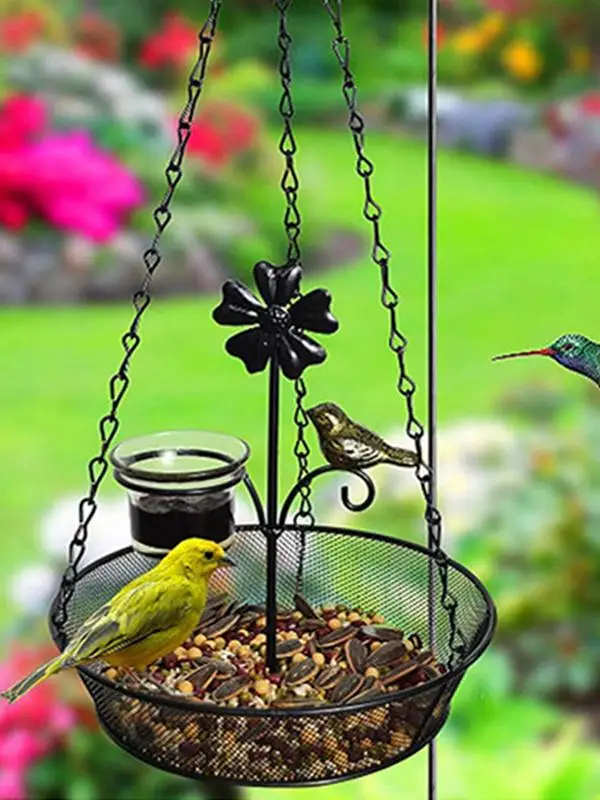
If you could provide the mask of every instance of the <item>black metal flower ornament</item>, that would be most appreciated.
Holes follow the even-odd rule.
[[[305,334],[305,330],[326,334],[334,333],[340,325],[330,312],[331,297],[325,289],[315,289],[293,301],[298,291],[303,269],[299,265],[287,267],[276,267],[266,262],[258,262],[253,269],[254,279],[266,308],[244,284],[236,280],[228,280],[222,287],[223,300],[213,313],[214,320],[221,325],[252,325],[253,327],[229,338],[226,343],[227,352],[241,359],[250,373],[256,373],[264,370],[272,356],[276,355],[283,374],[290,379],[297,379],[308,366],[321,363],[326,359],[326,351],[320,344]]]

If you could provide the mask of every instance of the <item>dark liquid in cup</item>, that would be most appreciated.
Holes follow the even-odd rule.
[[[137,504],[130,504],[130,511],[132,534],[135,541],[153,548],[171,549],[185,539],[193,537],[222,542],[234,533],[233,510],[233,503],[230,498],[219,504],[207,503],[205,499],[162,498],[149,495],[140,499]]]

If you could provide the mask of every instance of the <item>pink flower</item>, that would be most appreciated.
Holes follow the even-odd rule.
[[[136,179],[111,156],[99,150],[86,133],[49,135],[28,150],[28,167],[34,179],[28,189],[43,217],[62,229],[82,234],[97,242],[106,242],[117,232],[124,216],[142,203],[144,198],[142,187]]]
[[[77,715],[73,708],[63,705],[54,705],[50,714],[49,725],[52,731],[57,734],[64,734],[70,732],[75,726],[77,722]]]
[[[45,129],[47,117],[45,104],[38,98],[26,95],[13,95],[6,100],[2,107],[2,116],[0,120],[2,132],[9,133],[21,144],[27,141],[34,135],[41,133]],[[8,144],[5,137],[0,136],[0,148],[6,149]]]
[[[135,177],[111,155],[99,149],[86,133],[47,134],[45,130],[45,109],[40,100],[25,96],[13,96],[0,109],[0,225],[12,230],[18,230],[26,225],[33,216],[38,216],[63,230],[81,234],[96,242],[105,243],[116,233],[129,213],[144,201],[143,188]]]
[[[0,767],[5,768],[11,767],[20,771],[25,770],[41,756],[46,752],[47,747],[34,732],[22,728],[11,731],[0,739]]]
[[[27,794],[25,778],[24,774],[20,771],[14,768],[0,769],[0,800],[27,800]]]

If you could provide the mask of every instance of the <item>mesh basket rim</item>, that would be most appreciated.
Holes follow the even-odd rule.
[[[497,611],[491,596],[479,578],[459,562],[447,557],[448,565],[461,574],[478,589],[486,607],[486,613],[482,617],[485,628],[465,659],[442,675],[424,684],[407,688],[359,703],[333,704],[306,709],[272,708],[226,707],[208,703],[191,703],[187,700],[131,689],[112,682],[100,674],[85,666],[77,667],[77,671],[88,679],[114,692],[156,705],[177,709],[189,713],[210,714],[237,717],[253,717],[267,719],[294,717],[299,719],[304,717],[356,713],[395,703],[438,689],[441,696],[445,686],[463,674],[483,653],[492,639],[497,623]],[[422,545],[386,535],[352,528],[314,524],[309,526],[287,524],[277,527],[277,532],[321,533],[367,539],[414,551],[435,562],[435,555],[432,550]],[[78,574],[76,584],[104,565],[135,552],[132,545],[112,552],[86,566]],[[60,591],[51,605],[49,627],[54,643],[62,650],[61,638],[53,619],[60,597]],[[253,531],[263,532],[263,526],[256,524],[236,525],[236,532]],[[73,602],[71,598],[69,610]]]

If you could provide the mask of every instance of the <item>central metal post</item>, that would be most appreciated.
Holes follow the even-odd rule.
[[[279,403],[280,371],[275,347],[270,364],[269,389],[268,447],[267,460],[267,571],[266,616],[267,655],[266,660],[267,667],[270,672],[278,672],[278,664],[276,656],[277,592],[276,586],[277,574],[277,544],[278,472],[279,422]]]
[[[437,46],[438,0],[428,0],[428,106],[427,129],[427,242],[428,310],[427,317],[428,339],[428,461],[430,471],[429,508],[437,508],[437,341]],[[436,628],[435,565],[430,557],[429,565],[428,607],[429,611],[429,646],[434,651]],[[428,747],[428,800],[437,800],[437,761],[436,744],[433,740]],[[439,542],[440,531],[431,520],[428,527],[428,547],[433,550]]]

